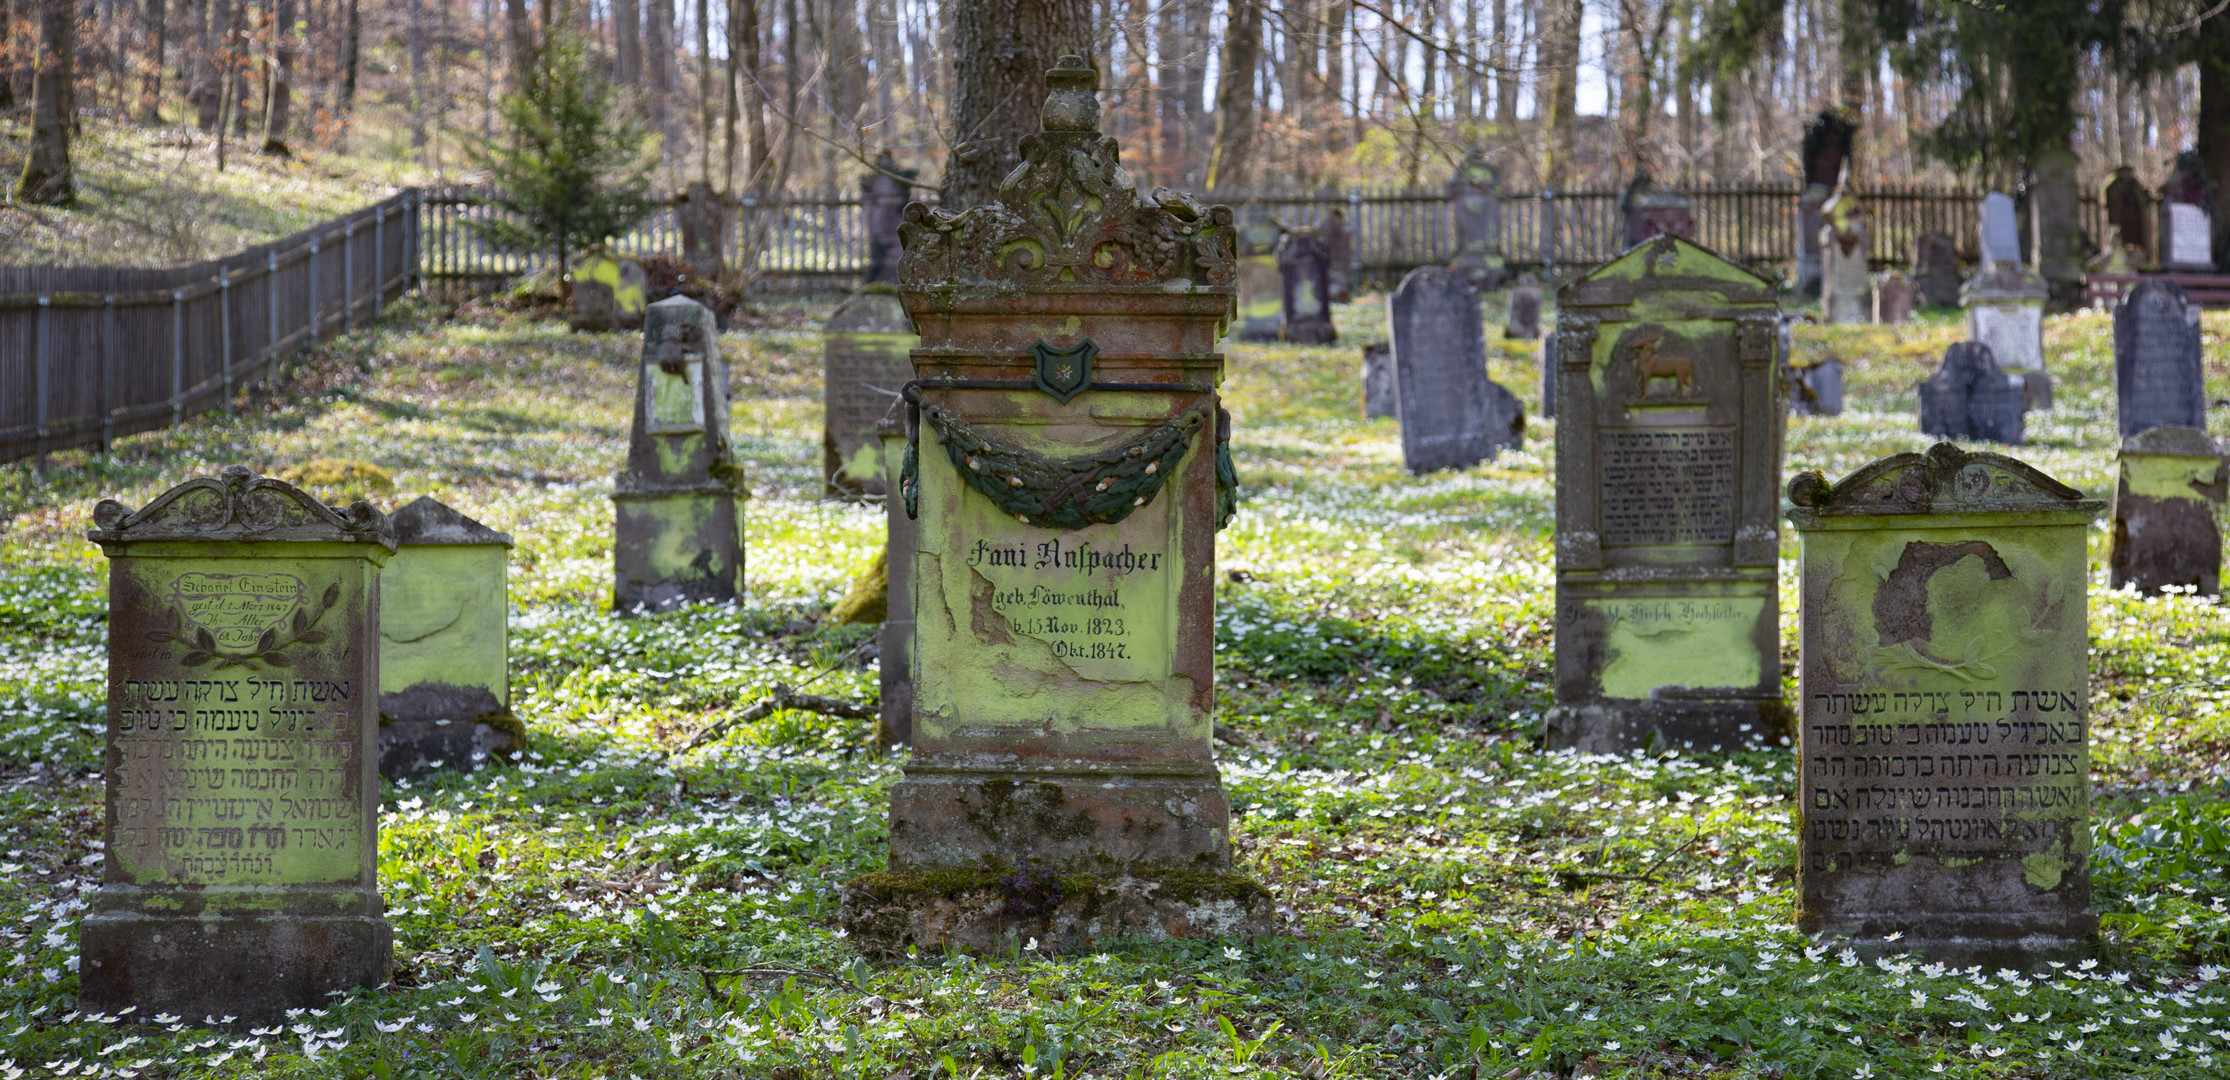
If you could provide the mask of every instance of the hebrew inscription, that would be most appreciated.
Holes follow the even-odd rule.
[[[1607,430],[1600,433],[1601,533],[1605,545],[1720,544],[1731,542],[1735,508],[1736,441],[1732,428],[1648,429]]]

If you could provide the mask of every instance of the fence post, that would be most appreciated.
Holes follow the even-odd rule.
[[[267,344],[264,361],[267,366],[275,364],[278,345],[280,341],[276,288],[278,272],[278,262],[275,248],[267,253],[266,293],[267,297]]]
[[[230,301],[229,266],[220,266],[219,296],[221,341],[221,354],[225,400],[224,404],[225,414],[228,418],[234,414],[233,391],[234,387],[232,327]]]
[[[100,386],[100,399],[102,414],[100,450],[103,455],[111,454],[114,434],[114,372],[116,321],[116,308],[115,295],[111,293],[103,296],[104,310],[102,340],[102,362]]]
[[[1556,224],[1555,190],[1553,186],[1544,187],[1541,198],[1542,212],[1542,247],[1544,270],[1544,277],[1553,290],[1555,262]]]
[[[374,230],[373,305],[375,318],[380,317],[383,311],[384,279],[383,262],[385,205],[375,206]],[[351,295],[351,303],[353,307],[354,299]]]
[[[42,293],[37,299],[36,350],[35,374],[37,398],[35,415],[38,456],[37,469],[43,475],[48,467],[48,447],[50,404],[51,358],[49,320],[51,297]]]
[[[308,270],[308,288],[309,324],[314,330],[321,325],[320,316],[317,264],[320,247],[317,239],[313,237],[309,243]]]
[[[1362,200],[1360,190],[1351,190],[1347,197],[1348,207],[1348,227],[1351,232],[1348,245],[1349,249],[1348,286],[1351,295],[1361,283],[1363,225],[1361,212]]]
[[[419,238],[421,234],[420,210],[423,200],[422,190],[414,187],[410,189],[405,219],[404,254],[408,275],[414,289],[423,292],[423,270],[419,253]]]
[[[353,260],[353,235],[358,223],[352,216],[344,231],[344,253],[343,257],[344,269],[344,332],[353,332],[355,325],[354,314],[357,306],[354,287]]]
[[[182,420],[184,351],[183,312],[184,294],[182,290],[172,290],[173,331],[171,411],[170,426],[176,427]]]

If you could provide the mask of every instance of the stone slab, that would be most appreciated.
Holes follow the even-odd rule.
[[[744,595],[743,476],[729,437],[728,370],[719,350],[713,312],[687,297],[675,296],[648,306],[626,469],[615,479],[614,610],[624,615],[661,611],[689,602],[724,602]]]
[[[1913,260],[1913,282],[1918,302],[1922,306],[1940,308],[1957,306],[1963,279],[1955,244],[1951,238],[1940,233],[1925,233],[1916,238]]]
[[[1260,343],[1281,341],[1284,333],[1283,310],[1283,278],[1278,269],[1275,254],[1240,256],[1238,270],[1238,316],[1234,334],[1239,341]]]
[[[1516,399],[1487,378],[1482,318],[1476,291],[1451,270],[1427,265],[1407,274],[1389,301],[1389,331],[1405,467],[1414,475],[1452,468],[1464,468],[1492,458],[1499,450],[1522,445],[1523,411],[1512,411]]]
[[[1281,313],[1284,340],[1292,343],[1318,345],[1334,343],[1337,336],[1332,317],[1329,275],[1331,255],[1312,229],[1289,230],[1279,243],[1276,257],[1280,275]]]
[[[1844,406],[1844,368],[1840,360],[1829,360],[1808,368],[1788,368],[1790,379],[1790,413],[1796,415],[1840,416]]]
[[[1364,347],[1362,351],[1361,381],[1364,419],[1398,418],[1395,375],[1390,344],[1376,343]]]
[[[2021,252],[2016,205],[2008,194],[1993,191],[1986,195],[1981,205],[1978,227],[1981,269],[1987,270],[2001,263],[2021,264],[2025,262]]]
[[[1988,345],[1973,341],[1953,344],[1946,349],[1938,372],[1917,388],[1920,428],[1924,433],[1950,438],[1987,440],[2018,446],[2024,440],[2027,391],[2021,375],[2007,372],[1997,365]]]
[[[919,552],[915,519],[907,512],[903,496],[894,490],[885,500],[887,601],[885,618],[878,636],[880,698],[878,746],[911,745],[914,698],[913,644],[915,616],[914,569]],[[878,425],[887,476],[900,476],[909,441],[905,421],[892,417]]]
[[[2110,585],[2115,589],[2130,588],[2149,596],[2170,588],[2204,596],[2219,596],[2222,553],[2221,520],[2230,483],[2230,466],[2217,443],[2196,427],[2170,426],[2155,427],[2125,439],[2120,452],[2109,544]]]
[[[1873,302],[1873,321],[1884,324],[1901,324],[1911,320],[1914,303],[1914,289],[1910,281],[1900,274],[1892,273],[1883,277],[1875,287]]]
[[[2136,284],[2114,309],[2114,337],[2118,424],[2125,439],[2160,425],[2204,428],[2208,401],[2204,380],[2200,310],[2177,283],[2148,278]]]
[[[822,467],[825,495],[848,498],[885,495],[890,475],[885,466],[877,427],[898,405],[898,393],[914,377],[908,353],[919,342],[895,291],[861,291],[843,301],[824,327]]]
[[[2206,208],[2192,203],[2164,202],[2161,209],[2162,265],[2166,270],[2206,273],[2215,272],[2211,251],[2211,220]]]
[[[382,571],[379,687],[381,776],[392,779],[410,775],[437,762],[469,770],[491,754],[517,748],[516,723],[509,707],[507,558],[512,539],[429,497],[420,497],[392,515],[399,548]]]
[[[1511,287],[1508,292],[1508,309],[1503,334],[1507,340],[1538,340],[1541,336],[1540,320],[1543,301],[1543,289],[1540,285],[1520,284]]]

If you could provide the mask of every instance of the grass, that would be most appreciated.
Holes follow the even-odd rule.
[[[834,927],[837,883],[884,869],[885,802],[900,763],[871,754],[869,724],[778,712],[680,760],[663,753],[782,682],[864,701],[876,692],[869,629],[816,622],[879,550],[878,513],[819,501],[817,320],[833,301],[773,303],[762,326],[723,337],[739,386],[734,428],[750,475],[749,602],[621,622],[606,615],[610,476],[622,460],[635,344],[483,308],[415,301],[380,326],[312,353],[239,415],[129,439],[112,459],[66,454],[43,480],[19,465],[0,471],[0,1056],[0,1075],[286,1077],[1529,1077],[2217,1077],[2229,1066],[2230,714],[2223,682],[2230,632],[2216,604],[2109,592],[2099,531],[2092,564],[2095,902],[2107,929],[2098,959],[2025,971],[1955,969],[1808,940],[1792,931],[1791,755],[1577,757],[1537,749],[1549,686],[1553,423],[1533,421],[1522,449],[1473,469],[1412,479],[1400,469],[1396,426],[1358,418],[1355,346],[1384,336],[1377,298],[1340,309],[1340,347],[1232,347],[1226,384],[1246,505],[1219,541],[1219,750],[1240,861],[1290,914],[1283,934],[1250,941],[1108,942],[1092,953],[866,960]],[[382,788],[381,881],[398,934],[394,983],[249,1033],[193,1018],[75,1013],[76,924],[101,866],[102,559],[81,537],[100,497],[138,505],[178,480],[239,460],[267,473],[323,457],[368,459],[394,475],[390,505],[431,493],[514,537],[514,704],[533,736],[521,762]],[[1934,315],[1906,328],[1804,328],[1800,353],[1846,361],[1852,405],[1842,417],[1791,419],[1786,466],[1841,475],[1882,454],[1920,448],[1911,389],[1959,329]],[[2024,459],[2097,493],[2113,460],[2109,321],[2085,314],[2047,324],[2061,407],[2033,420]],[[1531,347],[1490,336],[1492,375],[1536,404]],[[2230,320],[2208,316],[2209,395],[2230,398]],[[1784,671],[1795,658],[1794,538],[1784,536]]]

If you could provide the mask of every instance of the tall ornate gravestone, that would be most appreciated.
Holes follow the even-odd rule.
[[[598,332],[641,326],[644,315],[647,280],[640,264],[634,260],[609,254],[602,244],[592,245],[575,259],[571,272],[571,295],[568,319],[570,330]]]
[[[361,501],[344,510],[326,507],[298,489],[236,465],[175,487],[135,512],[111,500],[97,505],[91,537],[110,559],[108,724],[104,762],[107,846],[102,883],[81,926],[79,1007],[88,1011],[228,1015],[259,1024],[294,1008],[323,1008],[334,991],[382,985],[388,977],[392,938],[377,885],[378,784],[375,770],[381,567],[396,549],[388,519]]]
[[[391,515],[398,547],[381,574],[378,761],[381,775],[391,780],[446,766],[469,771],[489,755],[522,748],[525,733],[509,707],[507,561],[513,539],[429,497],[420,497]]]
[[[877,951],[948,947],[1003,948],[1025,936],[1061,949],[1113,934],[1185,936],[1254,932],[1267,924],[1268,894],[1233,871],[1228,806],[1212,756],[1214,531],[1237,507],[1217,395],[1223,360],[1213,349],[1232,308],[1236,271],[1230,210],[1158,188],[1152,204],[1137,201],[1113,139],[1099,134],[1094,72],[1081,57],[1064,56],[1050,73],[1041,133],[1028,136],[996,202],[958,214],[908,206],[901,292],[923,338],[909,399],[919,414],[902,497],[917,511],[913,752],[892,795],[889,870],[847,884],[842,917],[856,940]]]
[[[1278,269],[1275,251],[1283,230],[1258,203],[1247,207],[1246,220],[1237,237],[1238,263],[1237,277],[1238,340],[1246,342],[1275,342],[1283,339],[1283,278]]]
[[[870,286],[846,299],[831,316],[824,330],[824,386],[823,465],[824,493],[845,498],[886,494],[888,477],[876,425],[890,412],[901,388],[913,377],[909,351],[918,342],[901,301],[889,285]]]
[[[1497,189],[1499,176],[1480,150],[1473,148],[1459,164],[1447,188],[1457,248],[1452,265],[1457,274],[1476,289],[1483,291],[1500,286],[1508,277],[1501,239],[1501,205]]]
[[[1334,208],[1326,214],[1317,230],[1327,252],[1328,264],[1328,279],[1327,294],[1333,303],[1348,303],[1352,301],[1353,275],[1353,242],[1344,211]]]
[[[1404,465],[1414,475],[1451,468],[1464,468],[1492,458],[1501,449],[1522,446],[1523,412],[1514,395],[1487,378],[1483,328],[1477,291],[1451,270],[1426,265],[1408,273],[1389,300],[1389,334],[1395,381],[1396,416],[1400,419]]]
[[[1800,541],[1800,929],[1990,966],[2027,967],[2024,961],[2081,949],[2098,925],[2090,911],[2087,711],[2086,533],[2103,506],[2015,459],[1939,444],[1928,452],[1882,458],[1832,486],[1818,472],[1799,475],[1788,488]]]
[[[2108,225],[2118,232],[2121,247],[2136,249],[2135,263],[2150,262],[2149,251],[2148,220],[2151,209],[2151,200],[2131,166],[2124,164],[2117,167],[2111,181],[2103,188],[2102,199]]]
[[[1659,188],[1646,173],[1639,173],[1630,183],[1620,201],[1625,243],[1629,248],[1655,236],[1666,233],[1692,239],[1697,231],[1693,202],[1684,196]]]
[[[2080,164],[2075,152],[2063,146],[2041,150],[2027,161],[2030,178],[2025,204],[2029,227],[2027,234],[2032,265],[2046,286],[2054,311],[2073,311],[2081,302],[2088,242],[2079,224],[2078,184],[2076,174]]]
[[[2185,151],[2178,156],[2174,169],[2161,191],[2159,261],[2164,270],[2209,273],[2215,269],[2212,251],[2211,218],[2214,206],[2213,186],[2196,151]]]
[[[708,280],[718,281],[723,274],[725,237],[729,222],[729,215],[725,200],[719,197],[702,181],[691,181],[686,186],[684,193],[675,200],[676,216],[681,234],[684,261],[688,263],[692,273]]]
[[[886,616],[878,635],[879,675],[878,747],[905,745],[912,743],[914,598],[913,573],[918,550],[916,521],[906,510],[904,499],[893,492],[884,501],[886,520]],[[900,475],[909,443],[906,422],[895,414],[878,423],[877,430],[883,452],[887,477]]]
[[[1790,713],[1780,694],[1777,571],[1783,392],[1779,386],[1777,286],[1684,238],[1665,235],[1630,250],[1560,290],[1557,325],[1556,702],[1548,717],[1549,743],[1590,752],[1624,752],[1654,743],[1724,750],[1785,739]]]
[[[1961,288],[1960,301],[1966,312],[1968,340],[1989,345],[1998,366],[2023,377],[2029,408],[2049,408],[2052,403],[2052,381],[2044,369],[2042,338],[2043,306],[2052,294],[2043,278],[2021,265],[2018,231],[2013,200],[2002,193],[1993,192],[1984,198],[1980,228],[1981,264]]]
[[[1922,233],[1916,240],[1913,259],[1913,283],[1921,306],[1937,308],[1952,307],[1959,303],[1961,286],[1963,282],[1955,242],[1943,233]]]
[[[1378,343],[1363,347],[1361,380],[1363,393],[1363,415],[1365,419],[1392,418],[1399,417],[1396,402],[1396,381],[1390,344]]]
[[[1988,345],[1977,342],[1960,342],[1947,347],[1937,373],[1917,387],[1919,427],[1923,433],[1950,438],[1989,440],[2018,447],[2024,441],[2025,384],[2019,375],[2006,372],[1996,364]]]
[[[2136,284],[2117,305],[2114,312],[2115,366],[2119,429],[2125,438],[2157,426],[2173,425],[2204,429],[2207,403],[2204,381],[2200,311],[2180,285],[2161,279],[2147,279]]]
[[[1277,244],[1276,257],[1281,279],[1282,316],[1285,341],[1301,344],[1330,344],[1338,339],[1331,312],[1329,286],[1329,253],[1313,229],[1297,228],[1287,232]]]
[[[744,594],[743,501],[747,496],[729,438],[728,372],[718,350],[713,312],[687,297],[675,296],[648,306],[627,466],[615,483],[614,608],[623,615],[663,610],[692,601],[729,601]]]
[[[1851,191],[1842,188],[1823,206],[1819,240],[1822,271],[1822,311],[1828,324],[1871,322],[1872,295],[1869,259],[1871,231],[1866,210]]]
[[[1913,306],[1913,286],[1902,274],[1891,273],[1884,276],[1875,286],[1873,301],[1873,318],[1876,323],[1887,324],[1899,324],[1911,321]]]
[[[1799,197],[1796,286],[1799,296],[1818,296],[1822,283],[1821,244],[1822,210],[1835,188],[1841,185],[1845,166],[1858,126],[1839,113],[1824,109],[1807,125],[1801,153],[1805,185]]]
[[[2149,596],[2170,588],[2188,588],[2203,596],[2219,596],[2222,543],[2219,521],[2230,489],[2230,466],[2219,445],[2200,428],[2165,424],[2125,438],[2120,451],[2118,484],[2113,507],[2109,554],[2110,582],[2115,589],[2129,587]]]
[[[1508,290],[1508,309],[1504,329],[1504,339],[1536,340],[1541,337],[1540,324],[1543,290],[1540,285],[1527,283],[1514,285]]]
[[[907,204],[917,171],[900,168],[891,151],[885,148],[879,155],[872,172],[861,179],[861,198],[868,243],[869,265],[864,280],[867,284],[895,282],[901,252],[899,233],[903,208]]]

